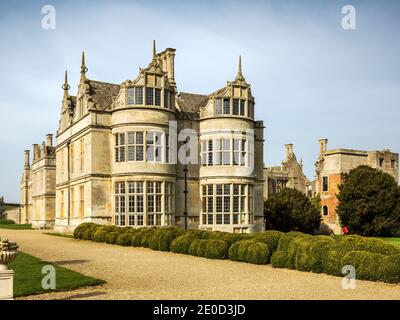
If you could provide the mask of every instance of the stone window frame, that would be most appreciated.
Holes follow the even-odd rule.
[[[148,130],[129,130],[114,133],[114,162],[118,163],[125,162],[138,162],[161,163],[168,164],[170,159],[169,135],[166,131]],[[137,151],[137,147],[143,147],[143,160],[136,160]],[[136,144],[137,133],[143,133],[143,144]],[[130,160],[129,153],[129,147],[136,147],[134,153],[134,160]],[[130,143],[128,135],[132,133],[136,134],[135,135],[134,143]],[[152,157],[149,157],[148,151],[152,149]],[[153,135],[153,140],[149,139],[149,133]],[[159,140],[155,138],[159,136]],[[122,142],[121,141],[121,137],[123,137]]]
[[[322,179],[322,192],[329,192],[329,177],[327,176],[323,176]]]
[[[246,98],[233,96],[234,97],[224,96],[214,97],[214,115],[219,116],[243,117],[247,118],[254,119],[254,102]],[[224,103],[229,100],[229,112],[227,112],[228,106]],[[236,113],[235,103],[237,100],[237,111]]]
[[[329,210],[328,206],[324,205],[323,207],[322,205],[322,212],[323,216],[328,216],[329,214]]]
[[[241,183],[237,182],[227,183],[219,183],[209,183],[201,184],[200,190],[201,208],[201,225],[230,225],[251,224],[253,220],[254,210],[254,185],[249,183]],[[225,209],[224,204],[226,196],[229,200],[229,213]],[[235,197],[239,202],[239,212],[236,211],[234,207]],[[217,194],[218,185],[222,185],[222,194]],[[221,202],[221,212],[217,211],[218,202]],[[225,186],[229,186],[229,196],[225,191]],[[235,186],[239,186],[238,190],[239,194],[235,194]],[[218,201],[219,197],[222,201]],[[229,219],[226,218],[229,215]]]
[[[234,136],[228,136],[208,137],[201,140],[200,144],[201,166],[206,166],[210,167],[214,166],[243,167],[247,166],[248,160],[248,141],[246,138],[233,135]],[[225,148],[224,142],[229,139],[229,148]],[[239,149],[235,149],[235,141],[239,141]],[[225,163],[226,157],[226,153],[229,153],[229,162]],[[239,160],[238,162],[235,160]]]
[[[119,180],[114,182],[113,221],[114,225],[136,227],[147,226],[157,226],[168,225],[172,220],[170,217],[172,212],[167,212],[165,203],[167,195],[169,197],[172,204],[171,210],[174,211],[175,191],[175,183],[167,180],[142,180],[129,179],[125,180]],[[149,200],[151,196],[154,202],[154,210],[149,213]],[[134,212],[132,212],[130,203],[132,195],[134,198]],[[166,183],[171,185],[171,193],[167,193]],[[139,208],[139,199],[142,199],[143,211]],[[130,224],[131,219],[128,217],[133,215],[134,225]],[[125,220],[124,224],[120,223]],[[120,206],[122,202],[124,206]],[[121,207],[125,208],[121,211]],[[126,218],[121,218],[122,215]],[[148,224],[152,222],[154,224]],[[137,188],[141,185],[139,189]]]
[[[127,87],[126,94],[126,106],[147,106],[152,107],[169,110],[173,110],[173,95],[169,89],[164,87],[160,87],[154,86],[155,87],[147,86],[131,86]],[[149,95],[151,92],[151,96]]]

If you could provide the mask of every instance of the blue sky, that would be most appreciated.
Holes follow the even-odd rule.
[[[243,72],[256,98],[256,118],[264,121],[266,127],[264,161],[266,165],[279,165],[284,156],[284,144],[293,142],[297,158],[303,158],[305,172],[311,180],[314,176],[314,165],[318,152],[317,139],[329,138],[329,148],[382,149],[387,148],[400,153],[400,43],[400,2],[394,1],[149,1],[48,1],[16,1],[0,4],[0,34],[2,42],[0,54],[0,108],[1,114],[0,137],[0,195],[4,195],[8,201],[19,201],[19,186],[23,165],[23,151],[44,140],[47,133],[55,133],[59,118],[64,70],[68,69],[72,93],[76,92],[78,82],[81,50],[85,50],[89,78],[107,82],[117,83],[137,77],[138,67],[145,67],[150,62],[152,40],[156,39],[158,52],[170,46],[176,49],[176,78],[179,91],[208,94],[225,85],[227,80],[233,80],[236,74],[238,54],[242,55]],[[353,5],[357,11],[356,30],[344,30],[341,26],[341,7],[347,4]],[[44,5],[53,5],[56,10],[56,30],[44,30],[41,26],[42,15],[41,10]]]

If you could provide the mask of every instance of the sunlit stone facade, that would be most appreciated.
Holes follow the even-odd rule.
[[[141,68],[136,78],[123,82],[119,85],[95,81],[88,78],[84,54],[82,56],[81,75],[76,96],[70,95],[67,73],[63,87],[64,91],[56,146],[54,151],[56,166],[54,182],[55,200],[53,207],[54,228],[63,231],[72,229],[83,222],[92,222],[136,227],[147,226],[176,226],[235,232],[252,232],[264,229],[263,209],[263,122],[254,120],[254,101],[249,84],[244,80],[240,60],[236,78],[221,89],[207,95],[178,92],[174,72],[175,49],[169,48],[157,54],[154,45],[152,62],[145,68]],[[21,200],[29,189],[28,171],[21,185]],[[187,197],[187,214],[185,214],[185,189]],[[183,160],[185,153],[190,160],[188,164]],[[31,202],[31,210],[35,211],[35,204]]]

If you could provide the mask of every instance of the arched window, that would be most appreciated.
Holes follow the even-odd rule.
[[[323,215],[326,216],[327,216],[329,211],[328,212],[328,207],[327,206],[323,206]]]

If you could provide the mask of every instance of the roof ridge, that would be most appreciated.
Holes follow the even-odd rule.
[[[98,83],[111,85],[116,86],[121,86],[120,84],[116,84],[108,82],[101,81],[89,79],[86,79],[91,82],[96,82]]]

